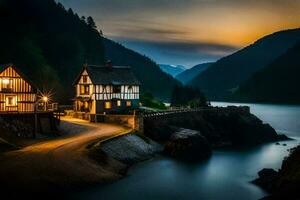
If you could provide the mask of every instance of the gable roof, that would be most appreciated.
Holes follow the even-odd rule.
[[[85,65],[79,76],[75,81],[75,85],[79,80],[83,71],[86,70],[93,84],[98,85],[140,85],[140,83],[133,73],[130,67],[124,66],[113,66],[111,67],[103,66],[87,65],[86,67]]]
[[[28,83],[29,83],[35,92],[37,91],[37,88],[34,83],[23,74],[14,64],[10,63],[8,64],[4,64],[0,65],[0,74],[8,68],[11,67],[17,72],[18,75],[19,73],[19,77],[20,75],[22,79],[23,79]]]
[[[1,73],[6,69],[11,66],[12,66],[14,65],[10,63],[8,64],[4,64],[0,65],[0,73]]]

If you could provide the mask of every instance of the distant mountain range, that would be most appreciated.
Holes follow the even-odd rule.
[[[199,64],[193,67],[182,72],[175,77],[176,79],[180,81],[184,84],[186,84],[197,76],[204,71],[210,66],[214,63],[211,62],[209,63],[205,63]]]
[[[179,74],[186,70],[186,67],[185,67],[181,65],[173,65],[163,64],[159,64],[161,70],[170,75],[173,77],[175,77]]]
[[[255,73],[252,77],[242,84],[233,96],[233,100],[244,101],[267,102],[280,103],[295,103],[300,104],[300,94],[299,90],[300,82],[300,40],[297,44],[281,56],[275,60],[269,65],[265,68]]]
[[[223,100],[229,98],[239,85],[251,77],[256,72],[267,66],[293,46],[300,40],[300,29],[280,31],[264,37],[257,41],[253,44],[240,50],[233,54],[219,60],[202,73],[191,80],[188,84],[199,88],[207,95],[210,100]]]

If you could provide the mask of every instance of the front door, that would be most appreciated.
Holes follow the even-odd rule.
[[[17,96],[15,95],[6,95],[5,98],[5,110],[8,111],[18,111],[17,98]]]

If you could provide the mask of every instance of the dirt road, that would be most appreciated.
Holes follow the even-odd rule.
[[[88,184],[95,182],[105,182],[117,179],[120,176],[115,172],[123,168],[122,164],[110,159],[105,160],[105,165],[100,165],[88,157],[86,148],[89,144],[98,140],[103,140],[130,132],[130,130],[120,126],[107,124],[94,124],[81,120],[76,120],[69,118],[64,118],[62,124],[62,128],[71,133],[67,136],[60,138],[54,139],[29,146],[17,151],[10,152],[0,156],[0,184],[5,185],[8,189],[17,188],[21,188],[27,191],[42,191],[55,188],[66,188]]]

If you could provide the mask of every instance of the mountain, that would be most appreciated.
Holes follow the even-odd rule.
[[[0,11],[1,15],[0,22],[1,26],[0,41],[2,48],[0,48],[0,64],[13,63],[30,79],[37,85],[40,90],[45,91],[51,90],[54,95],[54,100],[64,103],[70,102],[74,95],[73,81],[77,75],[86,59],[91,63],[100,64],[104,63],[104,47],[102,41],[102,37],[96,29],[93,19],[89,17],[88,20],[82,19],[70,9],[66,10],[61,4],[57,3],[53,0],[28,0],[24,1],[16,0],[0,0]]]
[[[135,74],[142,84],[142,90],[145,92],[150,92],[156,97],[162,100],[169,100],[171,96],[172,91],[176,85],[182,84],[171,76],[163,72],[157,64],[147,57],[143,56],[132,50],[128,49],[121,45],[111,40],[104,38],[104,42],[106,57],[112,61],[114,65],[124,65],[131,66]]]
[[[232,93],[239,85],[241,83],[249,78],[257,71],[267,66],[277,58],[283,54],[300,40],[300,29],[295,29],[291,30],[288,30],[277,32],[262,38],[251,45],[242,49],[233,54],[219,60],[202,73],[189,82],[188,84],[200,88],[207,96],[211,100],[223,100],[229,97]]]
[[[175,76],[186,70],[186,68],[184,66],[180,65],[171,65],[163,64],[159,64],[160,69],[166,73],[172,76],[173,77],[177,77]]]
[[[290,49],[284,54],[278,58],[265,68],[255,73],[252,77],[242,84],[236,92],[233,97],[234,100],[245,101],[266,102],[279,103],[295,103],[300,104],[300,95],[299,91],[300,81],[300,42]]]
[[[89,64],[102,65],[106,59],[110,59],[116,65],[127,65],[132,66],[136,75],[142,83],[142,90],[149,91],[159,98],[166,99],[170,98],[173,87],[181,83],[159,70],[159,66],[149,59],[110,40],[103,38],[101,32],[98,31],[94,21],[91,17],[86,18],[80,17],[70,9],[66,10],[63,5],[52,0],[28,0],[24,1],[18,0],[0,0],[0,11],[1,15],[0,22],[1,26],[0,41],[2,48],[0,48],[0,64],[13,63],[30,79],[42,90],[47,91],[51,90],[54,96],[55,101],[62,103],[70,103],[75,91],[72,84],[82,67],[83,63],[88,62]]]
[[[203,63],[195,66],[182,72],[175,77],[176,79],[180,81],[184,84],[186,84],[198,75],[204,71],[210,66],[214,63]]]

